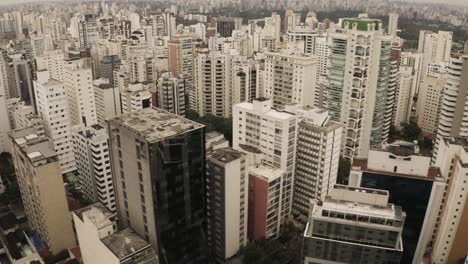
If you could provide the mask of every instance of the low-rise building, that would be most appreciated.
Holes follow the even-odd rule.
[[[311,209],[308,223],[304,232],[304,238],[303,255],[305,264],[322,263],[389,263],[400,264],[403,248],[401,237],[406,215],[401,207],[388,203],[389,197],[389,192],[384,190],[351,187],[342,185],[335,185],[335,187],[323,201],[311,205]]]

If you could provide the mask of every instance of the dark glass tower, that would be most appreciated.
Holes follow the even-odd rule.
[[[119,221],[120,228],[130,227],[149,241],[158,253],[161,263],[206,263],[206,251],[204,226],[205,206],[204,202],[205,192],[204,184],[205,180],[205,142],[204,126],[184,118],[156,108],[147,108],[142,110],[122,115],[109,121],[110,145]]]

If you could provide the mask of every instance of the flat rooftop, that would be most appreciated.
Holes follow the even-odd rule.
[[[85,207],[78,210],[74,211],[75,216],[76,214],[83,222],[83,216],[85,216],[98,228],[102,228],[113,224],[111,220],[110,220],[114,215],[110,210],[101,203],[95,203],[93,204]]]
[[[123,230],[106,237],[101,240],[118,259],[124,259],[136,254],[140,251],[147,249],[153,250],[152,249],[149,243],[139,236],[136,232],[129,228]],[[158,263],[158,262],[154,253],[153,256],[149,255],[148,259],[137,263]],[[151,262],[151,258],[155,260]]]
[[[271,182],[279,178],[285,174],[285,171],[282,170],[268,165],[263,164],[258,166],[249,168],[249,175],[253,175],[254,176],[259,177],[269,182]]]
[[[207,141],[208,141],[215,138],[219,137],[223,137],[224,139],[224,135],[216,131],[212,131],[207,133],[206,133],[205,137]]]
[[[391,176],[407,178],[411,178],[423,180],[429,180],[431,181],[438,180],[442,179],[441,176],[440,168],[438,167],[430,166],[428,172],[426,176],[420,176],[412,174],[395,173],[393,172],[378,170],[369,169],[367,165],[368,163],[368,159],[364,159],[356,158],[354,159],[353,160],[352,167],[354,167],[358,168],[362,171],[368,172],[370,173],[386,175]]]
[[[205,126],[185,118],[154,107],[152,107],[121,115],[110,120],[109,122],[116,124],[116,125],[127,129],[135,133],[149,142],[156,142],[171,137],[204,127]]]
[[[339,200],[335,200],[327,198],[323,202],[321,208],[316,213],[321,216],[321,210],[326,210],[348,214],[352,214],[360,216],[365,216],[377,218],[382,218],[400,221],[400,222],[404,220],[404,214],[401,207],[390,204],[385,207],[375,206],[367,204],[362,204],[354,202],[350,202]]]
[[[223,148],[214,150],[209,154],[208,159],[212,159],[224,164],[229,163],[240,158],[246,154],[243,154],[243,153],[233,149],[229,147],[225,148]]]
[[[47,138],[39,135],[37,129],[33,127],[28,127],[23,129],[15,130],[11,132],[10,136],[23,152],[30,160],[33,163],[44,160],[47,160],[47,162],[58,161],[57,155],[54,149],[53,149],[51,141]]]
[[[283,120],[288,120],[296,117],[292,114],[285,111],[279,111],[275,109],[272,108],[264,112],[262,112],[263,115],[269,117],[276,119]],[[234,105],[247,111],[249,111],[258,112],[255,108],[253,103],[248,102],[244,102]],[[263,100],[256,99],[254,100],[262,102],[266,101],[268,100],[261,99]]]

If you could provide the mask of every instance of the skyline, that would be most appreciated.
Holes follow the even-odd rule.
[[[420,4],[429,4],[444,5],[448,4],[452,6],[458,6],[467,7],[468,9],[468,1],[448,0],[395,0],[391,0],[388,2],[402,2]],[[84,3],[89,2],[98,2],[100,1],[86,0],[68,0],[58,1],[38,0],[4,0],[0,2],[0,6],[5,5],[25,4],[32,3],[38,3],[45,2],[43,3],[52,2],[64,2],[62,1],[71,2],[77,2],[75,3],[82,2]],[[113,0],[112,0],[108,2],[113,2]],[[147,2],[152,2],[148,0]],[[384,2],[383,0],[379,2]],[[114,2],[118,2],[120,1],[116,1]],[[380,0],[375,0],[378,1]]]

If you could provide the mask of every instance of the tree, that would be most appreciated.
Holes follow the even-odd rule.
[[[403,124],[403,126],[402,133],[405,140],[410,141],[419,140],[422,132],[418,125],[415,121],[410,121],[409,123]]]
[[[206,115],[202,117],[196,112],[192,110],[188,110],[185,117],[191,120],[205,125],[206,132],[216,131],[223,134],[228,141],[232,142],[232,118],[225,118],[212,115]]]
[[[337,177],[337,183],[340,184],[344,184],[346,185],[348,183],[349,175],[351,168],[351,162],[347,159],[346,159],[341,156],[340,155],[339,162]]]

